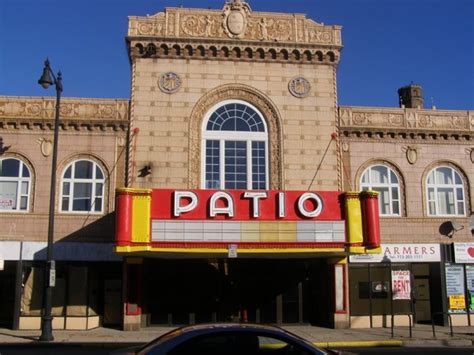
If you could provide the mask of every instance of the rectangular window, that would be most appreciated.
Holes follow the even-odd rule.
[[[207,140],[206,143],[206,178],[205,185],[206,189],[220,189],[220,149],[218,140]]]
[[[252,189],[259,189],[263,190],[266,189],[266,159],[265,142],[252,142]]]
[[[225,189],[247,189],[247,143],[244,141],[225,141]]]
[[[73,208],[74,211],[90,211],[91,207],[91,203],[92,185],[91,183],[77,183],[74,185]]]
[[[0,210],[12,210],[16,208],[17,199],[18,183],[16,182],[4,181],[6,182],[0,182]]]
[[[439,213],[441,215],[448,215],[455,214],[454,194],[452,189],[450,188],[438,188],[438,189]]]

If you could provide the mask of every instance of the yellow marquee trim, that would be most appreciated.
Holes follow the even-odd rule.
[[[228,248],[169,248],[146,246],[116,246],[115,251],[119,253],[153,252],[162,252],[177,253],[181,252],[192,253],[228,253]],[[279,253],[311,253],[344,252],[346,248],[286,248],[288,249],[276,248],[273,249],[269,248],[265,249],[249,248],[238,249],[238,253],[243,254],[258,253],[262,254]]]

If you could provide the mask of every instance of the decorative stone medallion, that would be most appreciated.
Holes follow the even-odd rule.
[[[289,85],[289,90],[292,95],[299,98],[303,98],[308,96],[310,92],[311,88],[311,86],[308,80],[303,77],[297,77],[290,80]]]
[[[224,13],[223,28],[227,35],[231,38],[241,38],[244,36],[247,26],[247,18],[250,12],[250,8],[246,2],[237,0],[232,2],[227,3],[224,8]]]
[[[158,85],[161,91],[165,93],[170,94],[177,92],[180,88],[182,83],[181,79],[178,74],[177,74],[173,72],[166,72],[168,73],[163,73],[160,77],[158,81]]]
[[[406,157],[408,162],[412,165],[416,163],[417,159],[417,151],[416,147],[410,146],[409,145],[406,149]]]

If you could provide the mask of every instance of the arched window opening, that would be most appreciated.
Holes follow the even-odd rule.
[[[257,108],[243,101],[237,100],[229,100],[216,105],[209,111],[203,126],[203,168],[202,187],[208,189],[268,189],[268,134],[265,120]]]
[[[435,168],[428,174],[426,182],[426,191],[428,215],[433,216],[449,216],[454,215],[461,216],[465,216],[465,188],[460,174],[454,169],[448,166],[440,166]]]
[[[5,158],[0,160],[0,212],[13,211],[18,211],[27,212],[29,208],[30,193],[31,187],[31,174],[28,168],[24,162],[15,158]]]
[[[62,176],[61,193],[61,212],[83,212],[102,213],[104,209],[104,189],[105,179],[103,171],[99,165],[94,161],[82,159],[74,161],[66,167]]]
[[[367,168],[362,175],[360,183],[361,190],[365,191],[370,190],[378,192],[379,210],[380,215],[385,216],[401,216],[400,189],[400,185],[398,177],[392,169],[384,165],[374,165]]]

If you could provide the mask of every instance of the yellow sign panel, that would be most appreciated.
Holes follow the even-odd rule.
[[[466,305],[465,304],[465,299],[464,295],[450,295],[449,298],[449,308],[452,309],[465,309]]]

